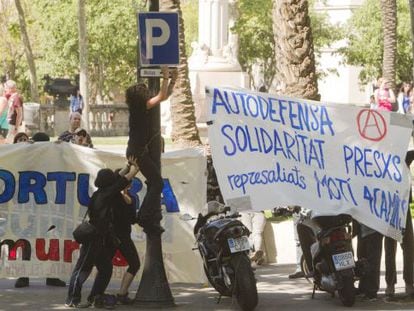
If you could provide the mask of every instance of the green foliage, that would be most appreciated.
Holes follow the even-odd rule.
[[[28,67],[20,34],[20,27],[17,12],[14,1],[4,0],[0,0],[0,29],[2,29],[2,38],[0,41],[0,76],[9,76],[7,77],[13,79],[18,83],[19,89],[21,89],[25,99],[28,98],[27,93],[29,93],[29,74]],[[26,19],[27,24],[32,23],[32,19]],[[27,11],[28,10],[25,6],[23,10]],[[31,38],[31,33],[28,34]]]
[[[88,14],[89,22],[88,26],[89,46],[89,53],[91,62],[95,65],[100,65],[103,71],[97,73],[104,76],[104,88],[105,94],[109,94],[110,87],[115,85],[124,88],[133,82],[136,78],[135,72],[136,64],[136,55],[137,43],[136,38],[137,34],[136,17],[133,7],[129,6],[130,1],[123,0],[124,4],[117,3],[114,7],[113,1],[94,0],[89,2],[89,9]],[[94,78],[98,80],[99,76]]]
[[[414,218],[414,203],[411,203],[409,204],[412,217]]]
[[[7,29],[9,34],[11,38],[16,39],[20,39],[20,30],[18,22],[13,22],[9,23],[9,24]]]
[[[128,0],[111,1],[107,0],[92,0],[87,2],[88,59],[91,84],[92,88],[98,89],[97,93],[108,96],[111,87],[115,85],[123,89],[135,80],[136,56],[136,39],[137,33],[135,8],[139,5]],[[68,76],[73,78],[78,73],[79,63],[77,1],[55,0],[56,5],[47,5],[48,0],[35,0],[36,4],[43,15],[41,21],[43,40],[48,43],[48,47],[42,50],[43,57],[38,65],[44,67],[43,73],[50,73],[54,76]]]
[[[382,75],[383,43],[382,18],[380,4],[378,0],[366,0],[362,6],[355,11],[346,26],[345,36],[349,45],[340,49],[340,54],[344,56],[346,63],[350,65],[361,66],[362,70],[359,76],[361,84],[366,84]],[[397,73],[396,82],[408,81],[412,81],[412,69],[413,63],[411,46],[410,19],[408,1],[404,0],[397,0],[397,18],[398,22],[397,29],[397,56],[396,67]]]
[[[252,76],[252,64],[259,63],[263,64],[264,78],[267,89],[271,85],[275,74],[275,47],[274,36],[272,26],[272,5],[274,0],[239,0],[238,4],[239,14],[239,18],[232,30],[239,35],[240,46],[239,51],[239,61],[243,68]],[[330,24],[326,13],[314,10],[314,0],[309,3],[309,14],[311,21],[315,51],[317,54],[322,47],[328,46],[335,41],[341,38],[342,31],[339,26]]]
[[[191,0],[193,1],[181,1],[181,9],[183,16],[185,26],[184,32],[186,43],[186,48],[187,56],[190,56],[192,51],[191,43],[198,40],[198,1]]]
[[[119,0],[115,1],[103,0],[86,0],[88,38],[89,48],[88,52],[90,88],[95,90],[94,94],[111,95],[110,91],[115,86],[122,91],[136,79],[137,36],[136,15],[137,9],[142,9],[145,1],[137,0]],[[55,77],[62,77],[74,79],[79,72],[79,58],[77,5],[79,1],[65,0],[32,0],[25,2],[25,12],[28,29],[37,68],[38,78],[42,78],[46,74]],[[14,73],[20,89],[23,93],[29,89],[28,80],[28,72],[22,44],[20,40],[20,30],[14,6],[10,5],[8,11],[0,10],[0,25],[7,25],[7,32],[3,36],[8,43],[0,43],[3,59],[0,73],[8,71],[15,66]],[[12,51],[7,47],[11,45],[17,49]],[[24,97],[29,101],[28,91]],[[9,65],[5,60],[11,60]],[[43,88],[42,82],[38,87]]]
[[[266,88],[270,86],[275,73],[275,46],[272,27],[272,0],[255,0],[257,1],[242,0],[238,1],[238,10],[239,16],[232,30],[239,36],[239,61],[244,70],[252,77],[253,65],[257,62],[263,64],[263,69],[265,77]],[[260,85],[252,85],[257,88]],[[253,81],[253,83],[258,83],[258,81]]]
[[[48,0],[35,0],[33,3],[34,14],[37,18],[39,30],[39,40],[44,43],[36,47],[36,52],[39,56],[36,61],[37,67],[41,78],[45,74],[49,74],[53,77],[73,77],[79,65],[78,49],[78,42],[77,5],[77,1],[54,1],[52,5],[48,5]]]
[[[123,90],[136,79],[136,38],[137,34],[136,17],[137,10],[145,10],[146,0],[87,0],[88,56],[91,95],[111,96],[110,91],[116,88]],[[48,74],[53,77],[64,77],[74,79],[79,72],[78,22],[77,16],[78,1],[68,0],[25,0],[26,19],[39,79]],[[275,72],[274,39],[272,27],[272,0],[238,0],[239,17],[233,30],[239,34],[240,43],[239,60],[244,69],[251,73],[253,64],[259,61],[263,65],[267,87],[271,84]],[[0,25],[8,26],[0,46],[3,60],[0,64],[0,74],[12,69],[20,89],[24,92],[29,90],[27,66],[20,38],[20,30],[14,6],[11,1],[7,10],[0,10]],[[187,48],[187,56],[191,54],[190,43],[197,40],[198,28],[198,0],[182,0],[181,4],[185,26],[185,32]],[[327,23],[327,18],[319,13],[310,11],[316,50],[334,40],[339,33]],[[39,87],[43,89],[43,84],[39,83]],[[27,91],[26,100],[30,100]]]
[[[343,38],[344,31],[340,25],[332,25],[329,20],[329,16],[325,10],[319,10],[313,9],[315,4],[315,0],[311,0],[309,3],[309,15],[310,17],[313,36],[313,42],[316,54],[320,54],[321,49],[331,46],[335,42]]]

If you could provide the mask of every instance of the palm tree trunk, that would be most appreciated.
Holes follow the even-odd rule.
[[[24,11],[22,6],[20,0],[15,0],[16,10],[17,8],[19,18],[19,22],[21,34],[22,41],[24,46],[26,56],[29,68],[31,85],[30,83],[31,91],[31,100],[38,103],[39,101],[39,95],[35,63],[28,35],[27,30]]]
[[[414,81],[414,0],[409,0],[410,17],[411,23],[411,43],[413,62],[413,69],[412,67],[413,72],[412,77],[412,81]]]
[[[389,81],[393,89],[395,89],[396,63],[397,39],[397,34],[396,30],[397,24],[397,11],[396,0],[381,0],[382,19],[384,40],[383,61],[382,76]]]
[[[187,57],[185,47],[184,24],[179,0],[161,0],[160,5],[161,11],[179,12],[179,32],[180,64],[178,67],[178,76],[174,90],[170,98],[171,108],[172,132],[171,137],[174,144],[188,147],[201,145],[201,141],[196,123],[194,103],[192,97],[190,85]]]
[[[273,30],[275,38],[275,44],[276,66],[277,70],[276,75],[276,80],[280,85],[280,92],[284,95],[317,100],[321,99],[318,93],[317,77],[316,73],[312,31],[308,11],[308,0],[273,0],[273,10],[272,14],[273,22]]]

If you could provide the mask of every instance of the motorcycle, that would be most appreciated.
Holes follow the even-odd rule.
[[[313,279],[313,288],[312,299],[316,290],[330,292],[334,298],[336,290],[343,305],[350,307],[355,303],[355,292],[354,283],[356,279],[356,263],[354,260],[354,254],[352,246],[352,230],[351,226],[352,218],[350,215],[344,214],[333,216],[321,216],[310,219],[309,215],[302,213],[301,214],[298,226],[303,225],[312,242],[310,248],[313,269],[309,269],[303,255],[301,262],[302,270],[307,278]],[[303,242],[304,237],[299,234],[300,242],[305,253]],[[298,228],[298,233],[303,229]]]
[[[237,218],[241,217],[239,213],[230,213],[230,207],[222,205],[218,202],[208,202],[208,211],[206,215],[199,214],[193,231],[196,239],[197,247],[193,250],[198,250],[202,258],[205,273],[210,283],[220,294],[219,301],[222,296],[235,297],[240,307],[243,311],[247,311],[254,310],[258,302],[258,297],[256,281],[249,257],[250,247],[248,237],[251,232]]]

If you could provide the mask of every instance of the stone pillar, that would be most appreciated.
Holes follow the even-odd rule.
[[[199,0],[199,31],[198,42],[192,43],[193,52],[189,59],[189,68],[195,68],[206,69],[207,66],[210,69],[223,69],[233,71],[239,71],[240,67],[237,60],[238,40],[237,36],[230,33],[230,29],[234,24],[234,20],[235,12],[234,8],[235,0],[227,0]]]
[[[54,102],[55,109],[54,120],[54,131],[56,136],[58,136],[63,132],[69,129],[70,125],[70,120],[69,122],[70,114],[70,107],[69,109],[70,104],[69,100],[66,98],[61,98],[57,97]]]
[[[203,12],[198,16],[200,17],[199,22],[199,42],[206,44],[211,50],[211,55],[218,57],[222,56],[223,47],[227,44],[227,30],[226,26],[228,25],[228,0],[199,0],[199,12]]]
[[[238,40],[237,35],[231,33],[229,28],[233,26],[236,17],[235,6],[236,0],[199,0],[199,31],[198,42],[192,42],[193,52],[189,59],[189,74],[195,107],[195,111],[197,123],[201,136],[206,136],[207,106],[205,102],[205,86],[229,86],[245,88],[249,88],[249,79],[247,74],[242,71],[237,59],[238,45]]]

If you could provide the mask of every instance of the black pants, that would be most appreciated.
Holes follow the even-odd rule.
[[[414,246],[413,231],[411,214],[410,209],[408,209],[406,225],[401,246],[403,253],[403,279],[407,285],[413,285]],[[385,249],[385,266],[386,270],[385,275],[387,286],[393,285],[397,282],[396,273],[396,263],[395,259],[396,255],[397,241],[389,237],[385,237],[384,245]]]
[[[371,298],[375,298],[379,289],[380,281],[380,267],[382,251],[382,245],[383,235],[377,232],[374,232],[362,238],[358,234],[357,255],[358,260],[365,258],[367,261],[367,269],[360,279],[359,284],[359,290],[368,297]]]
[[[111,254],[114,252],[113,247],[108,247],[108,245],[104,245],[102,237],[81,245],[79,257],[71,276],[69,285],[68,294],[66,300],[66,304],[77,304],[81,302],[81,294],[82,286],[89,276],[94,266],[96,266],[98,272],[97,272],[93,286],[89,298],[104,293],[108,285],[112,275],[112,258]]]
[[[128,266],[127,272],[135,276],[138,271],[140,267],[140,261],[137,250],[134,243],[131,238],[130,235],[128,236],[117,236],[120,240],[120,244],[118,248],[121,253],[124,257],[128,263],[129,267]]]
[[[163,180],[161,175],[160,170],[150,157],[148,152],[144,152],[138,159],[138,164],[140,169],[142,173],[146,179],[147,187],[147,191],[141,206],[138,213],[138,222],[140,225],[145,227],[146,224],[153,223],[161,220],[162,216],[160,206],[161,195],[163,187]]]

